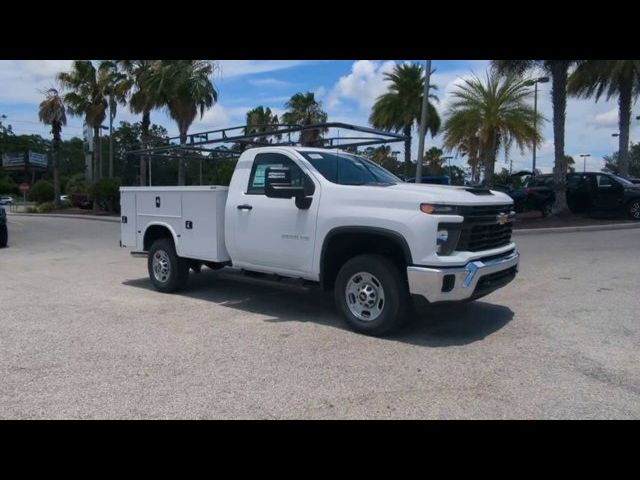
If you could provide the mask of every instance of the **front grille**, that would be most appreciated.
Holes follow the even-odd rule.
[[[462,226],[462,230],[456,250],[461,251],[470,251],[474,252],[488,250],[507,245],[511,242],[512,226],[512,222],[508,222],[504,224],[498,223],[498,214],[503,213],[508,214],[512,209],[511,205],[495,205],[491,206],[484,206],[462,207],[461,214],[464,218]]]

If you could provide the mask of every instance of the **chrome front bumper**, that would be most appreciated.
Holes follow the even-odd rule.
[[[485,261],[473,261],[462,267],[450,267],[440,268],[411,266],[407,268],[407,273],[410,293],[423,296],[431,303],[447,301],[460,301],[484,295],[510,282],[516,275],[520,254],[516,251],[504,257]],[[502,276],[491,275],[505,272]],[[496,277],[494,282],[491,277]]]

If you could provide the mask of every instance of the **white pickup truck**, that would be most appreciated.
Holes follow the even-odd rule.
[[[477,188],[405,183],[373,162],[346,152],[328,149],[279,146],[253,148],[243,152],[238,161],[229,186],[155,187],[121,187],[121,245],[147,254],[149,276],[156,288],[163,292],[172,292],[184,287],[191,269],[232,267],[245,272],[259,272],[316,283],[324,289],[333,290],[338,309],[354,330],[373,335],[383,334],[399,326],[410,314],[413,297],[422,297],[429,302],[457,302],[479,298],[509,283],[517,273],[519,254],[512,240],[512,200],[504,193]]]

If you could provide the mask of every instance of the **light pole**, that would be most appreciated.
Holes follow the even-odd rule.
[[[539,77],[529,82],[534,85],[534,129],[537,133],[537,101],[538,83],[549,83],[549,77]],[[534,142],[533,146],[532,169],[532,174],[535,175],[536,165],[536,143]]]
[[[104,125],[100,125],[99,129],[98,130],[98,145],[99,163],[99,167],[98,165],[99,170],[97,178],[98,180],[102,178],[103,171],[102,138],[101,134],[101,130],[107,130],[110,128]]]
[[[589,154],[580,154],[579,156],[583,158],[583,172],[586,172],[586,158],[592,156]]]
[[[441,158],[448,163],[448,172],[450,180],[451,180],[451,159],[455,158],[452,156],[446,156]]]

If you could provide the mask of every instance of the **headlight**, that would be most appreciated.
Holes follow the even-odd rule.
[[[423,213],[432,214],[455,215],[457,212],[457,207],[455,206],[446,205],[428,204],[424,203],[420,205],[420,209]]]

